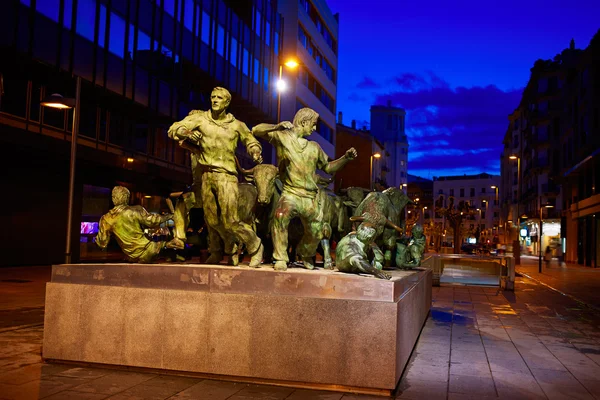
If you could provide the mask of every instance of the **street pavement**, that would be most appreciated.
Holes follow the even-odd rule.
[[[600,268],[594,268],[586,267],[573,263],[559,263],[557,258],[553,258],[548,267],[542,259],[542,273],[539,272],[539,258],[536,256],[521,256],[521,265],[516,266],[516,271],[524,275],[549,286],[561,292],[571,296],[590,306],[594,307],[600,310]]]
[[[583,300],[596,301],[595,293],[586,294],[577,286],[577,281],[593,292],[600,288],[600,276],[593,270],[581,270],[571,266],[535,275],[533,261],[526,259],[518,269],[533,277],[517,276],[515,292],[503,292],[493,287],[451,285],[434,287],[431,312],[397,390],[396,399],[600,399],[600,311]],[[328,399],[377,399],[381,397],[248,384],[109,369],[43,363],[41,359],[41,345],[43,334],[43,315],[30,312],[43,306],[43,282],[49,278],[49,268],[41,267],[36,269],[18,268],[10,270],[0,269],[0,312],[10,311],[14,314],[1,314],[3,327],[0,331],[0,399],[238,399]],[[14,321],[5,319],[6,315],[18,315],[20,309],[29,316]],[[578,289],[572,293],[565,293],[570,289]]]

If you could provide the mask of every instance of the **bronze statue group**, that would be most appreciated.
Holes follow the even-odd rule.
[[[101,218],[96,243],[105,249],[112,233],[127,257],[134,262],[153,262],[164,249],[183,249],[186,241],[186,228],[189,222],[189,212],[192,207],[202,207],[209,238],[209,257],[206,264],[219,264],[227,256],[229,265],[238,266],[241,247],[250,255],[249,267],[261,267],[265,246],[258,234],[252,209],[255,203],[271,205],[268,213],[267,234],[272,239],[274,270],[285,271],[290,261],[288,253],[290,224],[296,217],[302,222],[302,233],[295,249],[305,268],[313,270],[318,244],[322,243],[325,268],[333,269],[329,245],[332,230],[342,231],[349,221],[359,225],[338,242],[336,250],[336,268],[342,272],[370,274],[382,279],[390,279],[391,275],[383,271],[384,267],[414,268],[419,266],[425,247],[425,239],[421,225],[414,225],[411,238],[400,238],[403,210],[410,201],[404,192],[394,187],[380,192],[370,192],[364,199],[345,202],[328,192],[327,181],[317,174],[318,169],[331,176],[359,155],[352,147],[342,157],[331,161],[318,143],[306,139],[316,128],[319,115],[311,108],[302,108],[296,114],[292,123],[286,121],[276,124],[259,124],[251,130],[227,111],[232,96],[225,88],[217,87],[211,93],[211,109],[207,111],[193,110],[182,120],[173,124],[167,135],[191,152],[193,181],[192,191],[177,194],[175,207],[167,198],[172,213],[164,215],[150,214],[142,206],[129,206],[129,191],[121,186],[114,187],[112,194],[114,208]],[[154,242],[144,234],[144,228],[155,228],[171,218],[174,222],[173,240]],[[256,137],[267,139],[276,148],[278,167],[262,164],[262,147]],[[235,152],[239,141],[244,144],[250,157],[258,165],[250,171],[243,170],[236,162]],[[254,185],[238,184],[238,170],[253,180]],[[350,205],[352,217],[345,211]],[[383,244],[384,252],[378,247],[377,242]]]

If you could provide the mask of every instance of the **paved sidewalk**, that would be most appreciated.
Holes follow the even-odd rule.
[[[468,286],[444,286],[433,289],[432,309],[400,384],[397,395],[399,399],[548,399],[562,398],[600,399],[600,313],[593,309],[525,277],[517,277],[516,292],[500,292],[495,288]],[[307,399],[382,399],[379,397],[226,382],[95,368],[81,368],[63,365],[42,363],[40,355],[43,327],[39,326],[0,331],[0,399],[217,399],[288,399],[292,400]]]
[[[583,267],[573,263],[564,263],[561,267],[555,257],[551,262],[548,269],[545,263],[542,259],[542,274],[539,273],[539,258],[534,256],[521,256],[521,265],[516,266],[516,271],[529,277],[539,281],[551,287],[575,298],[587,304],[600,310],[600,268]]]

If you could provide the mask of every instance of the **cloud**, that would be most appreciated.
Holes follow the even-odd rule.
[[[354,102],[364,102],[368,100],[367,97],[359,95],[358,93],[354,92],[350,94],[347,99]]]
[[[374,89],[382,87],[372,79],[368,77],[364,77],[362,81],[358,83],[356,87],[360,89]]]
[[[507,116],[518,106],[522,93],[522,89],[502,91],[494,85],[451,88],[446,81],[431,71],[424,74],[404,73],[394,78],[395,85],[389,93],[377,93],[375,103],[383,105],[390,101],[394,105],[402,107],[406,110],[406,133],[409,139],[409,173],[417,175],[417,171],[444,171],[459,175],[485,172],[499,174],[499,157],[503,148],[502,141],[508,125]]]

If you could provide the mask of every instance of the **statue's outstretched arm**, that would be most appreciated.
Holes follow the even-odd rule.
[[[328,162],[323,169],[323,171],[329,174],[335,174],[339,170],[345,166],[348,162],[356,158],[358,154],[354,148],[349,148],[343,156],[335,160]]]
[[[287,121],[283,121],[277,124],[272,124],[264,123],[256,125],[252,130],[252,134],[257,137],[267,137],[269,133],[276,131],[284,130],[288,129],[292,129],[293,126],[291,122]]]
[[[381,279],[391,279],[391,276],[380,269],[376,268],[370,264],[363,258],[359,256],[351,257],[350,263],[358,270],[364,273],[373,275]]]

